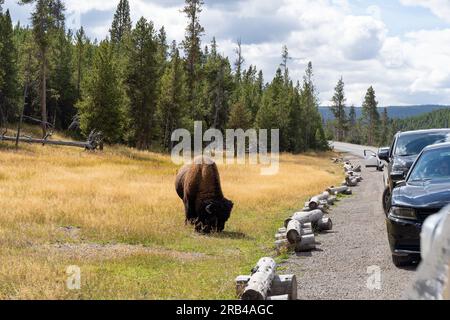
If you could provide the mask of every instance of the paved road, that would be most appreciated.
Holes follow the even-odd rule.
[[[366,150],[370,150],[374,152],[378,152],[378,148],[366,146],[362,146],[348,143],[338,142],[334,142],[330,141],[331,145],[333,146],[336,151],[349,153],[355,156],[360,157],[364,157],[364,151]]]
[[[382,174],[374,169],[363,168],[362,174],[365,180],[357,187],[353,189],[355,195],[341,201],[335,206],[330,215],[334,223],[334,229],[332,233],[318,235],[317,240],[320,244],[317,250],[312,252],[293,255],[286,264],[289,273],[296,274],[298,278],[299,300],[314,300],[329,299],[333,300],[356,299],[403,299],[406,291],[414,280],[415,269],[398,269],[393,265],[387,238],[385,220],[381,204],[382,186]],[[365,147],[336,143],[336,149],[348,151],[356,155],[361,155]],[[361,158],[351,155],[347,157],[354,163],[361,163]],[[376,281],[370,290],[367,285],[369,279]],[[378,273],[381,277],[381,287],[377,288]]]

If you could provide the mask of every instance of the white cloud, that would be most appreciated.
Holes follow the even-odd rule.
[[[438,17],[448,22],[450,22],[450,1],[446,0],[400,0],[400,1],[403,5],[412,6],[420,6],[428,9],[434,14]]]
[[[381,105],[393,105],[431,103],[450,104],[450,29],[423,30],[394,36],[390,35],[380,7],[371,5],[356,14],[352,10],[348,0],[246,0],[236,1],[222,0],[208,3],[201,15],[201,21],[207,32],[204,38],[204,45],[217,35],[219,50],[234,60],[234,49],[236,40],[242,37],[244,54],[247,66],[252,64],[264,70],[266,81],[270,80],[280,63],[281,48],[284,44],[288,45],[291,57],[296,58],[289,63],[292,78],[301,80],[308,60],[313,62],[315,77],[322,102],[326,105],[333,94],[334,87],[338,79],[343,75],[349,104],[361,105],[366,89],[373,84]],[[132,19],[136,21],[142,16],[154,22],[156,27],[165,26],[169,39],[183,40],[187,18],[180,12],[184,1],[148,0],[130,0]],[[117,1],[89,0],[66,0],[67,10],[81,12],[89,21],[88,33],[100,39],[107,36]],[[450,20],[450,0],[400,0],[403,5],[417,5],[428,8],[437,15]],[[103,12],[103,19],[92,19],[93,12]],[[16,0],[6,0],[11,3]]]

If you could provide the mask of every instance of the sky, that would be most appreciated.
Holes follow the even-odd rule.
[[[347,104],[361,106],[367,87],[374,86],[380,106],[430,104],[450,105],[450,0],[380,0],[376,1],[362,0],[205,0],[205,7],[201,15],[201,22],[206,31],[203,41],[206,46],[215,35],[221,52],[234,61],[234,52],[237,40],[241,38],[246,66],[255,65],[264,72],[266,82],[270,81],[281,62],[282,45],[288,45],[291,58],[288,68],[294,81],[301,80],[308,61],[313,63],[315,78],[322,105],[329,105],[337,81],[342,76],[346,85]],[[76,29],[83,25],[89,36],[101,40],[107,36],[118,0],[65,0],[68,27]],[[180,11],[184,4],[184,0],[129,0],[134,23],[142,16],[154,22],[156,27],[165,26],[169,39],[179,41],[183,39],[187,22],[185,17]],[[32,5],[18,6],[16,0],[6,0],[4,7],[9,9],[15,22],[28,23]]]

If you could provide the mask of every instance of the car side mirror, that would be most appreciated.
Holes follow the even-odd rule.
[[[401,180],[401,181],[394,182],[394,188],[402,187],[406,185],[406,181],[405,180]]]
[[[392,172],[390,175],[391,179],[395,182],[400,182],[404,180],[405,178],[405,174],[403,172],[399,171],[397,172]]]
[[[379,159],[385,161],[389,163],[390,160],[389,155],[390,150],[387,150],[383,149],[379,151],[378,156]]]

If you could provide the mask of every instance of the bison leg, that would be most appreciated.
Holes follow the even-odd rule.
[[[185,205],[185,209],[186,221],[186,225],[189,221],[189,223],[194,224],[198,217],[198,216],[195,209],[195,201],[186,200],[184,201]]]

